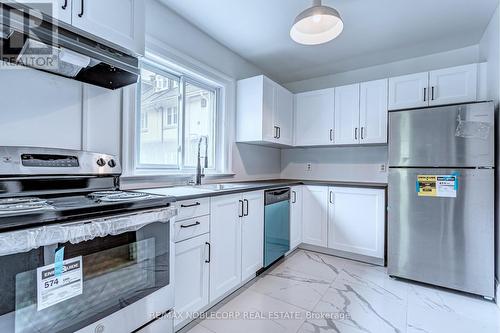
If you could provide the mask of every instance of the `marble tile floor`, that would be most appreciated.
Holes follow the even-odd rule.
[[[340,333],[405,333],[470,333],[474,332],[489,333],[500,332],[500,309],[493,303],[482,298],[389,278],[385,268],[308,251],[298,250],[266,272],[214,307],[206,313],[210,318],[192,323],[183,329],[180,333],[272,333],[276,332],[307,333],[335,332]]]

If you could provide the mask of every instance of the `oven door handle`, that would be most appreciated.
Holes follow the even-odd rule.
[[[2,233],[0,233],[0,256],[28,252],[34,249],[45,246],[68,242],[75,244],[94,239],[100,237],[113,236],[129,232],[134,232],[150,224],[158,222],[167,223],[177,214],[177,209],[169,207],[160,209],[139,212],[89,220],[83,220],[71,223],[49,225],[31,229]]]

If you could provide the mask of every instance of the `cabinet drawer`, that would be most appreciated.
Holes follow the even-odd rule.
[[[198,199],[181,201],[177,203],[178,213],[176,220],[179,221],[196,217],[210,214],[209,198],[200,198]]]
[[[194,237],[204,234],[209,232],[209,221],[210,215],[199,217],[187,220],[176,222],[174,226],[174,241],[178,242]]]

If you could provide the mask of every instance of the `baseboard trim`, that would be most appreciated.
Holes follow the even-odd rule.
[[[309,244],[303,243],[299,245],[299,249],[303,249],[322,253],[339,257],[352,260],[358,261],[370,264],[381,266],[385,266],[385,259],[378,258],[346,252]]]

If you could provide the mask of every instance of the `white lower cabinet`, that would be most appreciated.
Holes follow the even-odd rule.
[[[381,189],[337,187],[331,187],[329,190],[328,247],[332,249],[378,258],[384,258],[385,238],[385,190]]]
[[[242,265],[242,281],[245,281],[255,276],[256,272],[263,267],[264,218],[264,195],[261,191],[244,194],[242,197],[244,205],[244,211],[242,220],[242,247],[241,251]]]
[[[187,318],[188,314],[198,311],[209,304],[209,299],[209,245],[209,234],[205,234],[200,236],[179,242],[175,244],[175,310],[178,315],[175,319],[175,325],[177,325]]]
[[[210,302],[220,297],[233,288],[239,285],[241,281],[241,249],[242,251],[241,226],[242,206],[241,193],[235,195],[231,195],[215,197],[211,198],[211,222],[210,239],[211,247],[210,284]]]
[[[328,187],[322,186],[303,186],[303,222],[302,220],[303,227],[303,242],[307,244],[325,247],[327,247],[327,237],[328,215]]]
[[[302,227],[303,211],[302,207],[303,201],[303,191],[302,186],[295,186],[291,188],[290,218],[290,249],[291,251],[298,247],[302,242]]]
[[[256,273],[263,266],[263,240],[264,196],[263,191],[256,191],[247,193],[215,197],[211,199],[211,219],[210,240],[211,248],[210,283],[210,302],[216,300]]]

